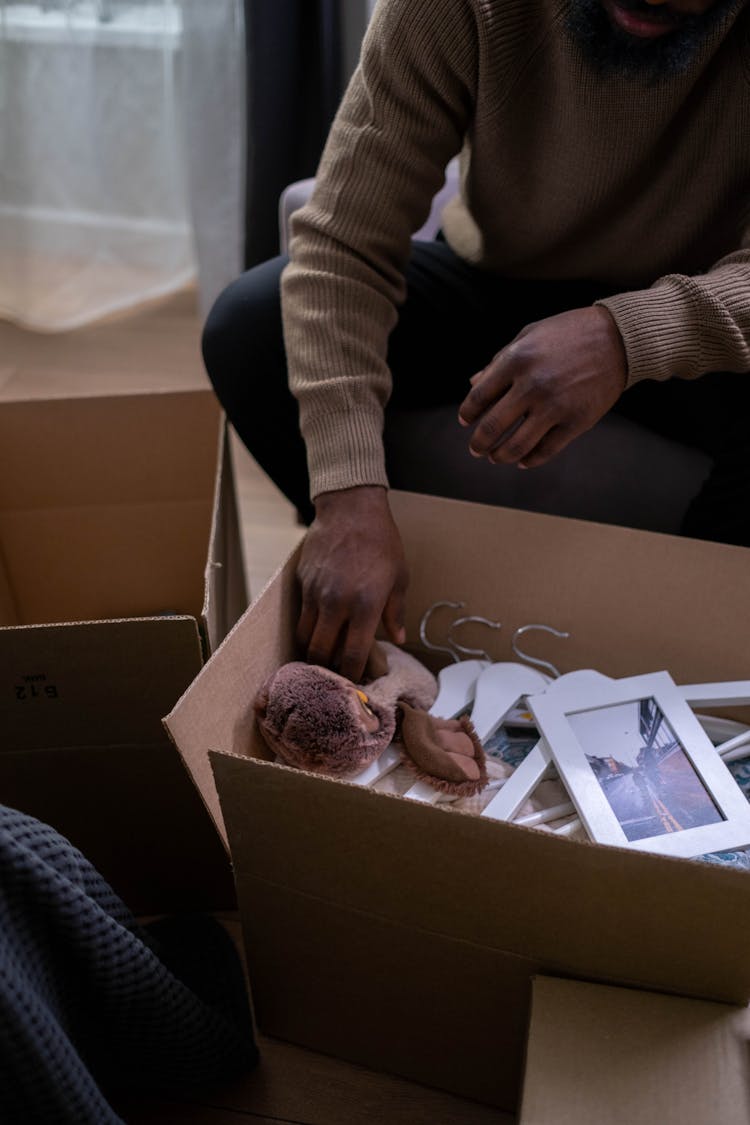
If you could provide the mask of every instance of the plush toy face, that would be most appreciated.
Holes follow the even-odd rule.
[[[300,662],[291,662],[280,669],[266,682],[255,704],[256,715],[262,732],[269,744],[287,764],[315,772],[344,774],[364,767],[390,744],[395,730],[395,716],[390,715],[347,679],[325,668]]]
[[[294,661],[283,666],[267,680],[254,705],[259,728],[267,743],[286,764],[312,772],[342,776],[358,773],[378,757],[392,742],[400,721],[399,744],[406,764],[422,779],[457,797],[478,792],[487,781],[483,749],[468,719],[444,720],[427,713],[438,691],[435,679],[415,658],[390,645],[382,645],[387,658],[385,674],[374,674],[365,692],[349,680],[321,666]]]

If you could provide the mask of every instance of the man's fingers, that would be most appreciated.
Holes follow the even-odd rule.
[[[319,664],[336,670],[356,683],[361,681],[367,661],[383,611],[383,604],[379,597],[372,597],[359,591],[355,595],[336,603],[320,604],[315,625],[306,650],[306,658],[309,663]]]
[[[507,349],[503,349],[484,370],[478,373],[470,380],[472,388],[459,407],[459,422],[465,426],[473,424],[507,390],[510,385],[504,362]]]
[[[405,611],[405,597],[407,585],[406,576],[395,585],[388,599],[383,614],[383,623],[388,636],[393,643],[400,645],[406,641],[406,634],[404,625]]]
[[[522,397],[513,389],[492,404],[479,419],[469,440],[469,452],[476,457],[485,457],[490,455],[492,451],[511,438],[526,421],[528,408]]]
[[[303,603],[296,631],[296,639],[298,647],[302,652],[307,653],[316,625],[318,614],[317,607],[313,601],[307,598],[303,597]]]
[[[526,415],[521,413],[508,425],[491,414],[486,415],[479,427],[475,431],[470,441],[469,450],[474,457],[492,457],[492,452],[503,447],[506,442],[510,441],[526,421]]]
[[[460,425],[467,426],[470,424],[467,418],[464,417],[464,409],[467,408],[467,400],[464,401],[459,408],[459,418],[458,418]],[[470,377],[469,381],[472,388],[482,379],[487,369],[483,369]]]
[[[375,639],[375,635],[380,619],[380,611],[376,610],[364,618],[357,621],[352,620],[346,633],[341,651],[338,670],[341,674],[356,683],[361,682],[367,661]]]
[[[309,663],[322,665],[326,667],[333,668],[338,653],[340,640],[346,621],[346,616],[344,612],[330,613],[321,608],[318,615],[313,632],[308,643],[305,655]]]
[[[495,464],[516,464],[524,460],[526,456],[532,453],[545,438],[548,432],[553,428],[554,424],[540,412],[529,416],[523,415],[514,426],[490,452],[488,456],[490,461]]]

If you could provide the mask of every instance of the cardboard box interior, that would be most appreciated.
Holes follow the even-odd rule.
[[[748,1022],[746,1010],[736,1011],[723,1005],[626,989],[541,977],[534,980],[520,1125],[639,1125],[746,1125],[750,1119],[750,1099],[748,1087]]]
[[[750,967],[744,935],[750,922],[750,882],[744,873],[708,864],[580,843],[375,792],[271,763],[253,723],[252,700],[267,675],[293,656],[297,608],[293,556],[205,668],[165,721],[218,826],[231,846],[257,1018],[262,1031],[508,1109],[517,1106],[532,977],[543,972],[740,1004],[750,998]],[[393,494],[393,505],[404,539],[412,577],[406,626],[413,643],[423,611],[440,599],[462,600],[467,610],[503,622],[500,634],[466,632],[465,644],[488,646],[493,659],[513,659],[509,642],[516,627],[538,621],[570,632],[570,639],[534,638],[534,652],[566,670],[590,666],[616,677],[668,668],[679,683],[747,678],[745,628],[737,607],[750,599],[747,550],[440,499]]]
[[[0,669],[4,686],[0,703],[0,800],[49,822],[82,849],[135,910],[146,911],[231,903],[231,881],[223,848],[163,729],[161,718],[199,671],[211,647],[217,645],[247,604],[229,452],[219,409],[209,391],[6,402],[0,409]]]

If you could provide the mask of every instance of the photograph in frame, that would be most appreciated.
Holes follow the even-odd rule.
[[[686,858],[750,846],[750,805],[668,672],[660,672],[601,683],[560,683],[528,700],[551,756],[591,840]]]
[[[700,777],[655,699],[649,698],[568,714],[568,720],[585,754],[592,771],[629,842],[719,822],[725,818]]]

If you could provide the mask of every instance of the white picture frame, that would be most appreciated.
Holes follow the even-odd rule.
[[[692,707],[733,707],[750,705],[750,681],[723,681],[711,683],[700,683],[680,685],[679,689],[683,697]]]
[[[552,691],[528,697],[529,705],[560,775],[592,841],[685,858],[750,846],[750,805],[708,738],[682,692],[666,671],[611,681],[559,682]]]
[[[555,774],[554,763],[545,739],[541,738],[511,775],[497,795],[486,805],[481,814],[485,819],[511,821],[542,780]],[[556,693],[570,684],[588,684],[601,682],[610,683],[610,679],[594,669],[581,669],[566,674],[553,681],[544,689],[546,693]]]

